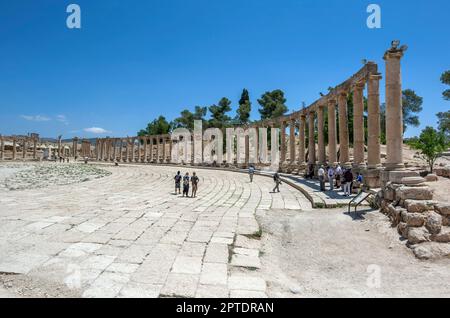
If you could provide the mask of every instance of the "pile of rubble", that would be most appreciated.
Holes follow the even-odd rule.
[[[438,202],[433,200],[433,192],[426,182],[433,181],[431,177],[426,179],[415,175],[412,171],[409,176],[404,176],[400,179],[390,178],[394,181],[387,182],[378,195],[381,212],[385,213],[389,217],[393,227],[397,227],[398,232],[403,238],[407,240],[407,244],[413,251],[416,256],[421,259],[429,259],[450,256],[450,203],[446,203]]]
[[[450,166],[448,165],[446,166],[439,166],[439,167],[434,169],[435,174],[438,176],[449,178],[450,178]]]

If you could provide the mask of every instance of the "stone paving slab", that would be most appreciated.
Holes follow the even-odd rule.
[[[194,199],[181,197],[173,194],[173,176],[180,167],[130,166],[116,168],[107,164],[98,165],[111,172],[110,176],[86,182],[55,187],[44,191],[40,189],[10,191],[0,190],[2,201],[0,208],[0,271],[36,275],[49,280],[65,284],[70,288],[80,285],[84,297],[265,297],[266,283],[257,270],[246,271],[245,267],[260,268],[259,254],[261,242],[257,237],[260,229],[255,216],[275,207],[299,212],[303,209],[311,209],[311,204],[303,194],[291,187],[283,187],[282,193],[270,194],[273,184],[272,179],[256,175],[253,183],[249,183],[247,174],[210,170],[197,170],[200,179],[198,197]],[[240,267],[240,274],[232,273],[234,266]],[[189,167],[183,170],[192,171]]]

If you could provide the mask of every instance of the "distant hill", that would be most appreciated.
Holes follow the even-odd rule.
[[[57,143],[58,141],[57,139],[53,138],[40,138],[41,142]],[[70,143],[74,140],[71,138],[69,139],[61,139],[62,143]],[[95,144],[96,140],[96,138],[91,138],[86,140],[89,140],[91,144]],[[79,139],[79,142],[81,142],[81,139]]]

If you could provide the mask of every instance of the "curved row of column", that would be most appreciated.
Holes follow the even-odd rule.
[[[299,171],[307,166],[332,165],[340,164],[344,166],[369,171],[379,170],[382,166],[381,162],[380,139],[380,83],[382,76],[378,71],[378,65],[368,61],[359,71],[308,107],[288,115],[269,120],[252,123],[251,128],[280,128],[280,170],[288,172]],[[386,123],[387,157],[385,169],[403,169],[402,147],[403,139],[401,73],[400,63],[405,48],[398,48],[394,41],[392,47],[384,53],[386,65]],[[98,139],[95,152],[97,160],[116,160],[126,162],[153,162],[162,163],[171,162],[172,141],[169,135],[147,136],[127,138],[110,138]],[[350,156],[350,151],[347,101],[350,93],[352,94],[353,110],[353,157]],[[248,136],[245,138],[245,162],[248,162],[249,155]],[[267,132],[259,132],[257,138],[267,138]],[[367,97],[367,113],[364,106],[364,96],[365,92]],[[328,124],[328,135],[325,137],[325,120]],[[365,156],[366,140],[366,127],[367,129],[367,157]],[[286,130],[289,126],[289,140],[287,140]],[[364,119],[366,111],[367,117],[367,128]],[[296,139],[296,131],[298,131],[298,143]],[[277,137],[272,142],[278,144]],[[166,143],[170,144],[167,151]],[[286,156],[289,149],[289,158]],[[146,149],[150,147],[150,153]]]
[[[171,143],[170,135],[156,135],[154,136],[145,136],[121,138],[109,138],[97,139],[95,149],[95,156],[98,161],[138,162],[142,162],[165,163],[170,162],[172,145]]]

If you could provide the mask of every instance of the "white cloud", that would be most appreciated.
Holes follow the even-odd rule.
[[[28,121],[34,121],[39,122],[48,121],[52,120],[50,118],[42,115],[21,115],[20,117]]]
[[[110,133],[110,131],[108,131],[102,128],[98,127],[92,127],[90,128],[85,128],[84,131],[87,132],[97,134],[103,134]]]
[[[65,124],[66,125],[70,124],[69,123],[67,117],[64,115],[57,115],[56,118],[56,120]]]

